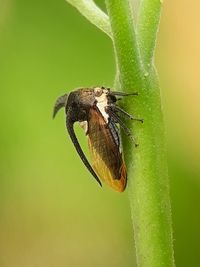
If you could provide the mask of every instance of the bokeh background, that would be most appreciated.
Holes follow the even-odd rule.
[[[124,267],[135,266],[133,238],[127,192],[118,194],[106,187],[101,189],[82,164],[66,134],[64,112],[58,115],[54,122],[51,117],[53,103],[58,96],[79,86],[112,85],[115,71],[113,53],[110,40],[63,0],[53,1],[0,0],[0,154],[0,267],[54,267],[79,266],[96,267],[105,266]],[[175,258],[177,266],[200,266],[200,122],[199,118],[200,110],[200,79],[199,75],[200,63],[200,30],[199,1],[169,0],[164,2],[156,56],[156,60],[161,82],[168,140],[169,167],[174,233]],[[82,130],[77,128],[78,135],[85,148],[86,142]],[[96,2],[104,8],[103,0]]]

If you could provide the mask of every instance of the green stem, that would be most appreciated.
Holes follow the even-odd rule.
[[[153,57],[153,53],[155,42],[149,37],[145,37],[145,32],[141,31],[140,38],[145,38],[138,43],[144,45],[146,41],[148,49],[140,56],[141,47],[138,46],[133,19],[132,18],[131,9],[127,0],[106,0],[107,8],[110,20],[117,61],[120,74],[120,81],[123,90],[128,92],[133,91],[138,91],[139,95],[136,99],[128,99],[124,105],[127,111],[132,114],[136,114],[144,119],[143,125],[137,123],[129,125],[132,129],[136,139],[139,144],[138,148],[131,147],[128,141],[124,138],[124,152],[127,165],[129,182],[128,186],[130,203],[134,228],[137,260],[138,266],[146,267],[170,267],[174,266],[172,239],[172,231],[167,170],[163,119],[162,118],[160,93],[157,76],[154,68],[150,68],[148,72],[144,72],[140,57],[145,61],[145,65],[149,63],[149,59]],[[158,20],[151,20],[155,33],[158,26]],[[148,27],[151,27],[150,22]]]
[[[66,0],[66,1],[79,10],[80,13],[85,17],[93,24],[95,25],[104,32],[111,38],[112,38],[112,35],[109,20],[108,16],[95,4],[93,0]]]
[[[142,86],[142,81],[143,69],[138,47],[137,41],[136,34],[132,26],[133,18],[133,14],[131,13],[131,9],[128,2],[125,0],[123,5],[120,4],[121,0],[119,1],[106,1],[109,14],[112,31],[114,39],[114,48],[118,65],[120,76],[120,80],[122,88],[126,88],[126,91],[133,92],[133,90],[138,91],[136,90]],[[129,36],[129,42],[127,42],[127,36]],[[126,87],[122,84],[125,83]],[[129,68],[125,67],[129,65]],[[131,61],[132,64],[130,64],[130,59]],[[129,11],[127,15],[127,10]]]
[[[142,53],[142,58],[146,69],[148,70],[152,63],[153,63],[154,55],[155,48],[157,35],[158,27],[160,19],[161,8],[162,4],[162,0],[141,0],[138,17],[137,26],[138,37],[140,45],[140,49]]]

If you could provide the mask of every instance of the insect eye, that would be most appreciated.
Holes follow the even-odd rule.
[[[101,88],[95,88],[94,90],[95,96],[99,97],[100,96],[102,95],[103,91],[103,89]]]

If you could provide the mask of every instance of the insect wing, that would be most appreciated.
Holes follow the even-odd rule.
[[[122,192],[126,186],[127,176],[125,164],[122,158],[122,155],[120,151],[119,137],[114,124],[110,123],[107,123],[97,108],[91,108],[89,112],[88,123],[88,136],[89,148],[93,164],[93,168],[102,181],[110,186],[117,191]]]

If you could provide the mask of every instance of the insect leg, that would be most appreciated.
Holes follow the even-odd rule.
[[[73,126],[74,122],[70,120],[70,109],[67,114],[66,121],[66,126],[71,139],[75,147],[75,148],[81,159],[84,164],[93,176],[100,185],[101,186],[102,186],[100,181],[97,175],[94,171],[87,159],[81,147],[75,134]]]
[[[139,121],[143,123],[143,119],[136,118],[132,116],[132,115],[128,113],[124,110],[118,106],[114,105],[110,104],[112,105],[110,105],[112,109],[114,112],[118,112],[122,114],[126,117],[132,120],[134,120]]]
[[[138,144],[136,143],[134,138],[130,130],[123,122],[115,112],[108,106],[107,109],[107,111],[113,120],[120,125],[124,132],[131,140],[135,145],[136,146],[138,146]]]
[[[138,93],[137,92],[131,93],[119,92],[115,91],[111,91],[110,93],[111,95],[120,96],[127,96],[134,95],[138,95]]]

